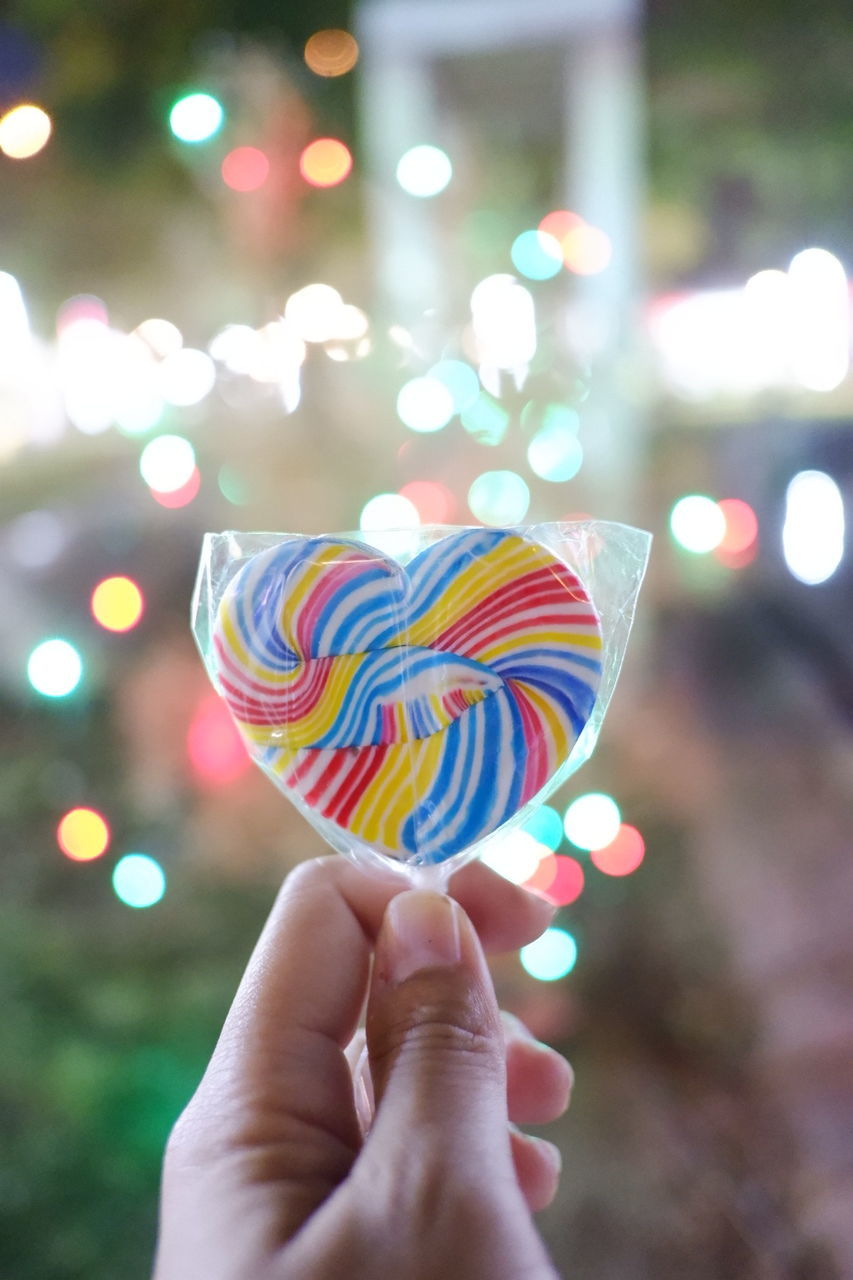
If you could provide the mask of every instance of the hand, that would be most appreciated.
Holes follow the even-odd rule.
[[[169,1139],[164,1169],[156,1280],[544,1280],[556,1276],[530,1215],[553,1197],[560,1167],[556,1147],[508,1128],[509,1122],[538,1123],[555,1118],[568,1104],[572,1071],[561,1056],[534,1041],[515,1018],[502,1024],[481,945],[495,951],[514,949],[538,936],[550,919],[552,908],[476,863],[454,876],[451,897],[407,889],[402,879],[368,876],[338,856],[305,863],[289,876],[255,950],[204,1078]],[[377,1111],[366,1136],[359,1123],[346,1047],[353,1037],[367,995],[366,1037]]]

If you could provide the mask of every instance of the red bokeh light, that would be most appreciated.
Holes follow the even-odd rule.
[[[456,500],[450,489],[439,481],[415,480],[404,485],[399,491],[400,495],[411,501],[417,510],[422,522],[426,524],[446,524],[452,517],[456,508]]]
[[[265,183],[270,171],[270,162],[265,153],[258,148],[250,146],[241,146],[230,151],[222,160],[221,171],[223,180],[228,187],[237,192],[250,192],[258,189]]]
[[[199,469],[195,468],[189,480],[179,489],[168,492],[164,492],[151,489],[151,495],[158,504],[166,508],[175,509],[188,505],[197,495],[200,489],[201,479]]]
[[[216,694],[206,694],[199,703],[188,728],[186,741],[188,757],[194,774],[200,783],[213,786],[234,781],[250,768],[251,761],[244,743],[224,702]]]
[[[528,880],[524,882],[524,887],[529,891],[537,893],[543,896],[549,897],[548,891],[557,873],[557,859],[554,853],[550,853],[542,858],[536,871]]]
[[[583,220],[578,214],[567,210],[554,210],[543,217],[538,226],[538,230],[551,236],[560,242],[571,231],[580,226],[584,225]]]
[[[726,532],[717,549],[727,554],[733,555],[745,552],[753,546],[758,536],[758,520],[755,512],[749,504],[739,499],[722,499],[718,505],[724,515],[726,523]]]
[[[622,876],[630,874],[640,866],[645,854],[645,843],[641,834],[636,828],[628,824],[622,824],[614,840],[604,848],[590,852],[590,859],[600,872],[613,876]]]
[[[556,868],[554,877],[547,889],[545,896],[551,901],[560,906],[566,906],[577,900],[584,888],[584,874],[583,867],[576,859],[562,855],[553,855],[556,863]]]

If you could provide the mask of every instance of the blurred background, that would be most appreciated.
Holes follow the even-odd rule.
[[[847,2],[648,0],[364,0],[272,5],[268,0],[126,0],[99,11],[54,0],[18,0],[0,16],[0,817],[0,1274],[20,1280],[144,1278],[150,1269],[161,1146],[201,1072],[276,887],[291,864],[321,852],[321,841],[252,765],[208,683],[189,631],[189,604],[203,531],[229,528],[305,531],[601,517],[639,524],[657,535],[629,656],[595,757],[499,857],[502,872],[551,895],[562,909],[544,942],[495,964],[502,1002],[572,1057],[578,1080],[571,1114],[548,1132],[564,1149],[564,1187],[542,1226],[561,1271],[603,1280],[822,1280],[853,1275],[853,944],[853,574],[844,536],[853,483],[850,281],[853,264],[853,20]]]

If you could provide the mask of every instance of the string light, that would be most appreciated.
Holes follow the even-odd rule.
[[[104,817],[96,811],[88,808],[79,807],[71,810],[60,820],[57,829],[57,839],[59,847],[63,854],[73,861],[90,861],[102,856],[108,847],[110,839],[110,829]]]
[[[344,181],[352,170],[353,158],[347,146],[340,140],[333,138],[319,138],[307,145],[301,154],[299,162],[300,173],[306,182],[317,188],[329,188],[337,185]]]
[[[130,853],[120,859],[113,870],[112,881],[114,890],[118,898],[126,905],[135,909],[143,909],[153,906],[163,898],[166,887],[166,879],[164,871],[158,862],[148,855],[140,853]]]
[[[48,142],[52,131],[52,123],[48,114],[39,106],[29,103],[17,105],[0,117],[0,150],[10,159],[28,159],[40,152]]]
[[[116,576],[103,579],[93,590],[91,600],[91,610],[94,618],[105,629],[115,632],[125,632],[136,626],[142,617],[144,606],[144,598],[140,589],[134,581],[124,576]]]

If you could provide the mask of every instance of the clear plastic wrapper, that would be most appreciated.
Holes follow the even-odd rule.
[[[592,520],[504,529],[434,526],[376,534],[301,535],[227,532],[205,536],[193,604],[192,629],[214,687],[227,703],[254,759],[331,845],[363,865],[405,871],[414,882],[442,887],[452,872],[526,817],[591,754],[618,677],[649,552],[651,535],[628,526]]]

